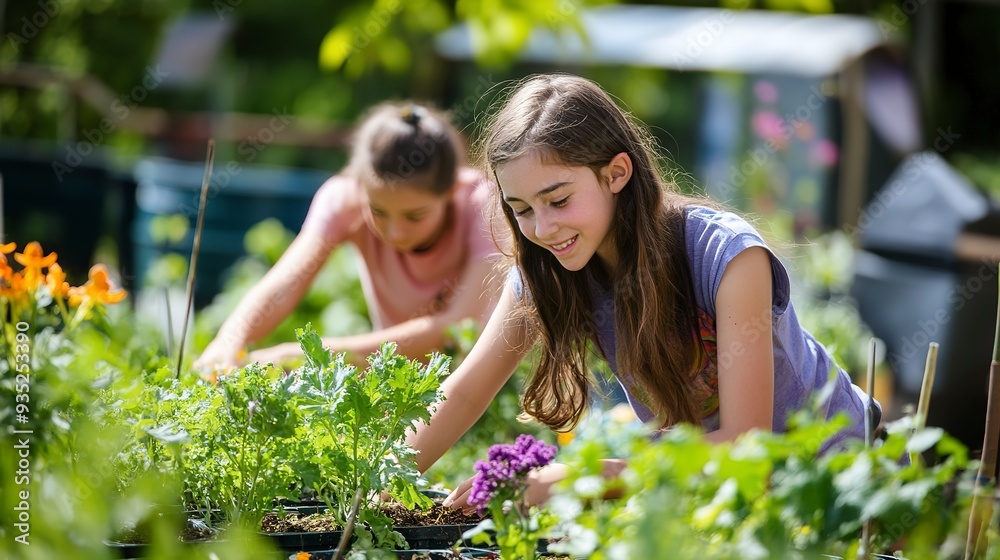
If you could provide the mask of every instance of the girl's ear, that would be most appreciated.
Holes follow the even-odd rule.
[[[621,191],[631,178],[633,168],[631,160],[627,153],[623,152],[614,156],[606,166],[602,170],[602,174],[605,181],[613,194],[617,194]]]

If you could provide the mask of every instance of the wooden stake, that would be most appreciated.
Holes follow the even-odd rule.
[[[869,347],[869,358],[866,385],[866,389],[869,399],[865,409],[865,443],[867,448],[872,447],[874,436],[874,428],[871,424],[873,419],[874,395],[875,364],[876,356],[877,342],[876,338],[871,337]]]
[[[982,454],[974,491],[969,523],[965,559],[969,560],[980,557],[985,551],[985,543],[981,543],[980,532],[984,523],[988,523],[992,515],[992,492],[986,491],[993,485],[996,467],[998,446],[1000,440],[1000,382],[997,378],[997,372],[1000,365],[1000,302],[998,302],[997,326],[989,379],[989,388],[983,447]]]
[[[166,341],[167,345],[167,354],[168,356],[172,355],[173,349],[173,337],[172,314],[170,306],[169,288],[164,286],[163,290],[166,313],[167,333]]]
[[[935,342],[930,342],[928,350],[918,403],[915,421],[914,431],[922,430],[925,427],[929,412],[929,406],[936,370],[936,366],[939,344]],[[910,453],[910,463],[915,464],[920,458],[919,453]]]
[[[178,345],[179,349],[177,366],[175,376],[179,378],[183,357],[186,340],[186,336],[193,299],[195,277],[203,225],[205,209],[207,201],[207,193],[213,171],[215,148],[215,140],[209,138],[206,167],[201,190],[196,228],[194,236],[187,283],[187,292],[182,331]]]
[[[332,560],[341,560],[346,550],[356,523],[356,519],[359,509],[362,497],[362,489],[359,487],[356,492],[351,509],[336,552]]]

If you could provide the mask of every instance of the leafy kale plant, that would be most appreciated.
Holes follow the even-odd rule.
[[[293,373],[295,380],[290,389],[305,420],[301,434],[307,441],[308,454],[300,471],[305,484],[327,503],[340,526],[346,525],[353,503],[360,498],[360,507],[356,518],[372,529],[378,543],[393,541],[404,544],[388,530],[392,522],[380,511],[379,496],[384,490],[408,507],[432,505],[430,500],[421,494],[417,485],[419,479],[414,450],[404,443],[405,436],[417,420],[429,421],[431,408],[442,399],[439,387],[448,370],[449,358],[433,354],[426,365],[395,353],[396,343],[386,343],[368,359],[370,365],[363,374],[345,363],[343,354],[335,356],[322,346],[320,336],[308,326],[296,332],[305,354],[305,364]]]

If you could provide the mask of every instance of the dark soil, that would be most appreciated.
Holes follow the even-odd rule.
[[[382,511],[393,520],[393,525],[397,527],[410,526],[477,524],[483,519],[478,514],[467,515],[456,509],[439,505],[435,505],[427,510],[409,510],[400,504],[385,504]],[[325,513],[303,515],[294,513],[281,517],[275,513],[267,513],[262,520],[261,528],[264,533],[336,531],[342,529],[335,525],[331,514]]]
[[[464,514],[461,510],[436,504],[427,510],[409,510],[400,504],[386,504],[382,509],[393,521],[394,526],[458,525],[467,524],[477,524],[484,518],[476,514]]]

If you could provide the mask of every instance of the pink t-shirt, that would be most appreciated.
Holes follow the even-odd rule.
[[[350,242],[357,248],[359,256],[359,274],[374,329],[382,329],[422,316],[437,313],[447,305],[458,288],[461,277],[469,264],[499,257],[499,251],[492,238],[487,213],[490,195],[490,184],[476,171],[464,168],[459,176],[459,186],[455,189],[452,202],[454,220],[434,246],[422,253],[401,252],[380,239],[368,226],[364,218],[364,194],[359,182],[347,176],[334,176],[323,184],[315,194],[301,231],[314,230],[335,243]],[[478,320],[485,321],[492,309],[487,309]]]

